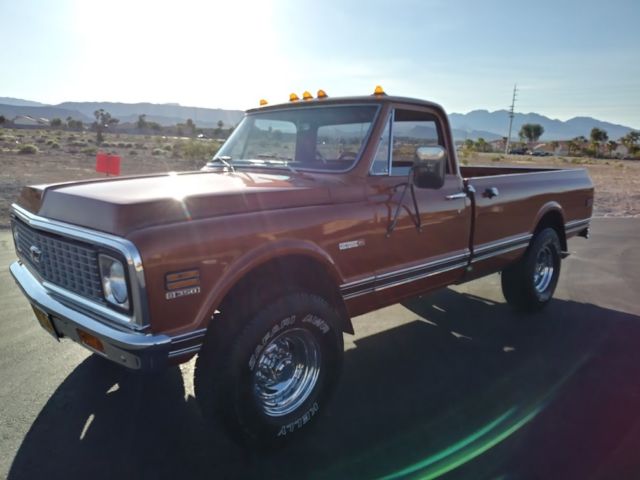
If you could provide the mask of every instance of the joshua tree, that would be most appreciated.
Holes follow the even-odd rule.
[[[146,114],[142,114],[138,116],[138,119],[136,125],[139,130],[145,130],[148,126],[148,124],[146,120]]]
[[[599,153],[601,145],[608,140],[608,135],[606,131],[600,128],[594,127],[590,133],[590,138],[595,151],[597,156]]]
[[[530,144],[537,142],[539,138],[543,135],[544,129],[542,125],[538,124],[523,124],[518,135],[522,138],[526,138]]]
[[[116,124],[120,121],[117,119],[112,117],[110,113],[107,112],[103,109],[99,109],[94,112],[94,116],[96,119],[92,125],[96,132],[96,144],[99,145],[104,141],[103,132],[111,126]]]
[[[630,131],[629,133],[620,139],[621,143],[627,148],[630,155],[634,155],[638,150],[638,143],[640,140],[640,132],[636,131]]]

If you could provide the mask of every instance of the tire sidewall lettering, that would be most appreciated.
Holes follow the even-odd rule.
[[[314,402],[311,406],[303,415],[299,417],[295,420],[287,424],[280,427],[277,434],[277,437],[282,437],[295,432],[297,430],[301,429],[305,425],[317,414],[319,410],[319,406],[317,402]]]

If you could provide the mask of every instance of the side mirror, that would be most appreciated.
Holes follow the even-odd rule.
[[[446,150],[440,146],[430,146],[426,147],[419,147],[416,151],[417,158],[412,166],[413,178],[413,183],[416,187],[421,188],[439,189],[444,185],[447,156]]]

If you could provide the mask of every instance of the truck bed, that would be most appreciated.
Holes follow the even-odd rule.
[[[509,238],[524,238],[525,246],[542,216],[548,211],[555,209],[565,227],[567,238],[576,234],[587,226],[591,213],[593,198],[593,187],[585,168],[537,168],[510,166],[461,166],[460,171],[465,184],[473,187],[475,192],[473,197],[474,217],[472,232],[472,244],[476,252]]]

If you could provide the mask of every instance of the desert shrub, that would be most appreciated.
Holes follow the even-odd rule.
[[[182,157],[193,160],[208,160],[218,151],[220,144],[216,142],[193,140],[184,141],[176,142],[173,147],[174,156],[178,157]]]
[[[467,158],[463,158],[461,163],[466,166],[467,165],[469,164],[469,160]]]
[[[118,148],[126,148],[126,144],[123,142],[118,142],[117,145]]]
[[[60,149],[60,144],[56,142],[53,142],[49,144],[49,147],[52,149]]]
[[[18,151],[19,154],[37,154],[39,150],[38,150],[37,146],[30,144],[25,144],[20,147]]]
[[[146,147],[144,143],[135,143],[134,146],[137,149],[145,149]]]
[[[68,145],[74,147],[86,147],[87,145],[88,144],[84,141],[80,140],[76,140],[76,141],[69,142]]]
[[[500,156],[493,156],[491,159],[492,162],[499,162],[503,160],[503,156],[499,155]]]
[[[133,144],[131,143],[126,143],[124,147],[125,148],[133,148]]]
[[[168,151],[172,151],[173,149],[173,145],[169,144],[167,144],[162,147],[164,149],[162,150]]]
[[[97,148],[95,147],[86,147],[81,150],[81,153],[86,154],[84,155],[92,156],[96,155],[97,151]]]
[[[152,155],[155,156],[163,155],[165,151],[159,148],[156,148],[152,150]]]
[[[40,137],[34,140],[38,144],[43,144],[45,143],[47,139],[44,137]]]
[[[130,156],[134,156],[138,155],[138,152],[136,150],[131,150],[130,152],[129,150],[129,154]]]

